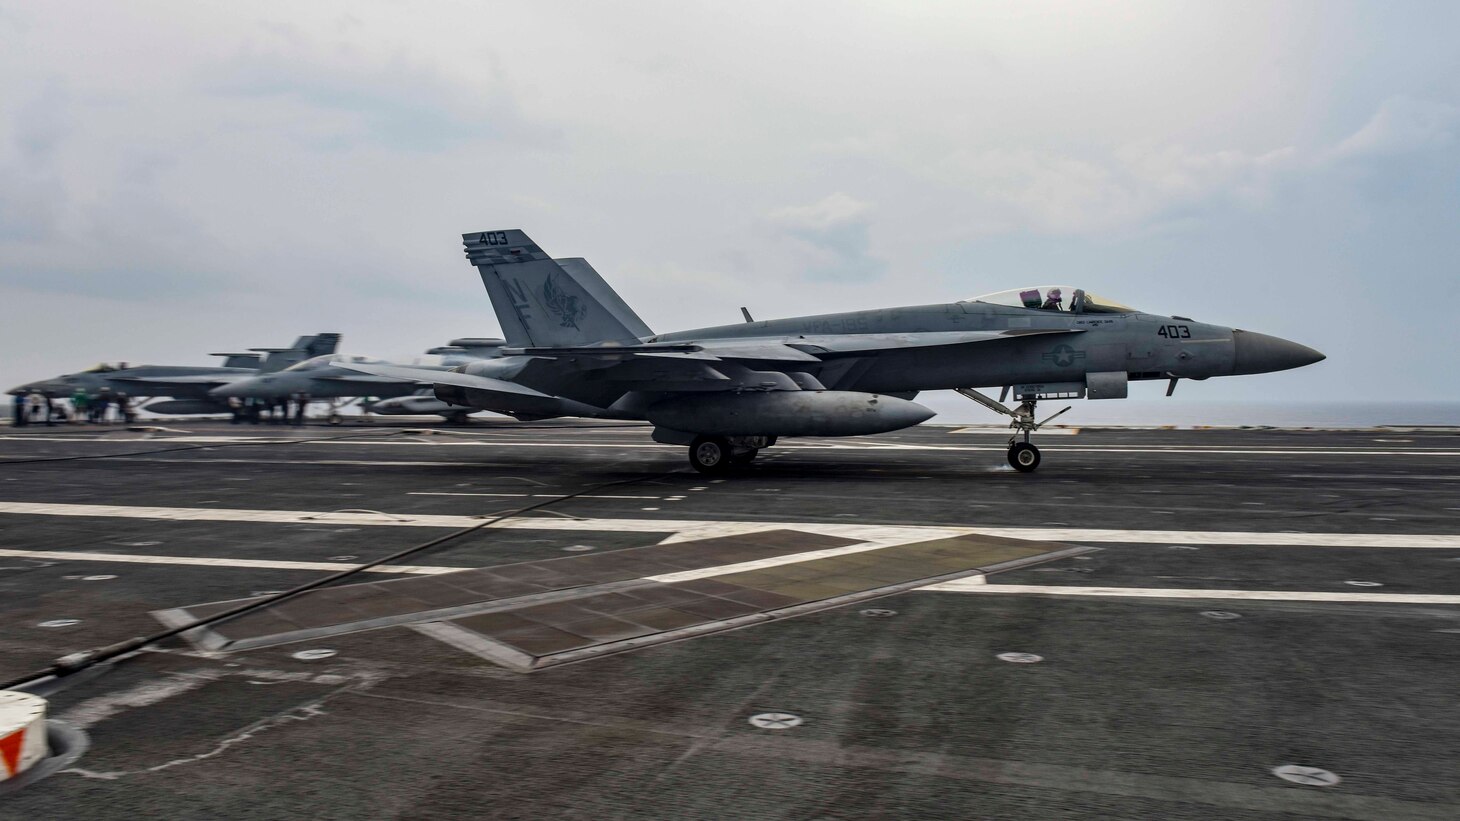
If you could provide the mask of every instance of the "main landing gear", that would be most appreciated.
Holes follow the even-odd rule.
[[[956,392],[1012,419],[1010,426],[1015,432],[1010,438],[1007,457],[1009,464],[1017,471],[1026,473],[1034,471],[1040,465],[1041,457],[1039,449],[1029,441],[1031,434],[1072,408],[1068,406],[1042,421],[1035,421],[1037,396],[1025,396],[1018,407],[1012,409],[972,388],[963,388]]]
[[[697,436],[689,447],[689,462],[696,471],[708,474],[723,474],[736,467],[747,466],[755,459],[760,449],[775,444],[776,437],[720,436]]]

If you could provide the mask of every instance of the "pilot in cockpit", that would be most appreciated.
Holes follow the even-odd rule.
[[[1061,289],[1057,288],[1052,288],[1047,293],[1046,298],[1040,308],[1044,310],[1052,310],[1059,311],[1063,310]]]

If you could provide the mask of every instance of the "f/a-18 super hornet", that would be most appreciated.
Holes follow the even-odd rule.
[[[690,463],[701,472],[718,472],[749,460],[780,437],[862,435],[902,429],[926,421],[935,413],[912,400],[921,391],[952,389],[1011,419],[1010,465],[1025,473],[1039,466],[1040,451],[1028,438],[1050,419],[1036,419],[1039,399],[1124,398],[1132,380],[1169,380],[1168,395],[1179,380],[1280,371],[1319,362],[1324,354],[1283,338],[1175,317],[1145,313],[1072,286],[1041,286],[1013,289],[962,301],[760,321],[660,334],[652,333],[591,267],[551,259],[519,229],[463,234],[467,258],[478,268],[508,343],[500,357],[435,372],[376,363],[349,363],[353,371],[431,383],[439,400],[530,419],[564,416],[646,420],[654,425],[653,438],[661,443],[688,445]],[[977,389],[996,387],[1005,391],[998,401]],[[1011,391],[1020,404],[1011,409],[1003,401]]]
[[[261,374],[231,381],[207,392],[211,400],[225,404],[231,399],[260,400],[269,405],[290,399],[321,400],[361,399],[365,397],[408,398],[424,388],[429,389],[431,382],[412,376],[382,376],[363,373],[354,365],[386,364],[384,360],[352,355],[334,354],[313,357],[276,372]],[[464,338],[454,340],[448,345],[429,349],[426,353],[438,357],[440,364],[411,366],[426,373],[497,356],[506,342],[500,339]],[[473,407],[457,407],[442,413],[473,412],[481,409]],[[432,403],[445,405],[431,396]],[[370,406],[373,411],[378,402]]]
[[[124,394],[133,398],[172,397],[144,406],[149,412],[168,414],[193,414],[216,413],[227,408],[208,398],[208,391],[231,382],[281,370],[312,357],[328,355],[334,352],[340,339],[339,333],[322,333],[298,338],[292,346],[281,348],[252,348],[245,352],[210,354],[224,358],[223,366],[98,365],[86,370],[16,387],[9,392],[16,395],[38,391],[53,398],[66,398],[80,391],[92,396],[106,392],[115,395]]]
[[[480,412],[482,408],[454,405],[436,398],[431,387],[418,388],[413,394],[382,399],[361,407],[369,413],[384,415],[439,415],[456,424],[465,423],[469,415]],[[471,361],[499,356],[501,348],[507,344],[504,339],[464,338],[452,340],[448,345],[429,348],[426,353],[440,357],[442,365],[450,367],[458,366]]]

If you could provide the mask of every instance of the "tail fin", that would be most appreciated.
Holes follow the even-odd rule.
[[[262,357],[257,353],[236,353],[220,352],[209,355],[225,357],[221,367],[236,368],[244,368],[257,369],[261,363]]]
[[[653,336],[653,332],[632,309],[603,279],[587,260],[582,258],[568,258],[555,260],[564,271],[602,304],[605,309],[636,337],[641,338]]]
[[[462,235],[467,257],[479,271],[509,346],[518,347],[559,347],[587,345],[600,342],[637,342],[640,336],[650,335],[646,326],[588,264],[580,260],[554,261],[520,230],[476,232]]]
[[[306,358],[336,353],[341,336],[339,333],[322,333],[311,337],[303,337],[297,342],[295,347],[303,347]],[[299,344],[307,339],[311,340],[302,346]]]
[[[289,348],[256,348],[251,350],[262,352],[266,354],[259,368],[260,373],[273,373],[317,356],[333,354],[337,348],[341,335],[337,333],[322,333],[316,335],[300,336]]]

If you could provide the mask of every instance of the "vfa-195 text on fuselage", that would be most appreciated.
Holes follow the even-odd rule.
[[[583,259],[552,259],[518,229],[464,234],[466,256],[479,270],[507,341],[501,357],[434,372],[366,363],[345,365],[372,374],[428,381],[441,401],[531,419],[565,416],[648,420],[658,442],[687,445],[692,466],[708,473],[751,461],[758,450],[788,436],[845,436],[880,433],[917,425],[935,414],[912,399],[921,391],[952,389],[1012,418],[1009,462],[1022,472],[1037,468],[1041,455],[1028,436],[1044,423],[1034,413],[1040,398],[1124,398],[1131,380],[1175,380],[1268,372],[1300,367],[1325,358],[1316,350],[1276,337],[1181,318],[1148,314],[1070,286],[1041,286],[1015,289],[957,302],[756,321],[658,335],[651,330]],[[977,388],[1002,388],[1006,394],[997,401]],[[1003,403],[1009,392],[1020,402],[1012,409]]]

